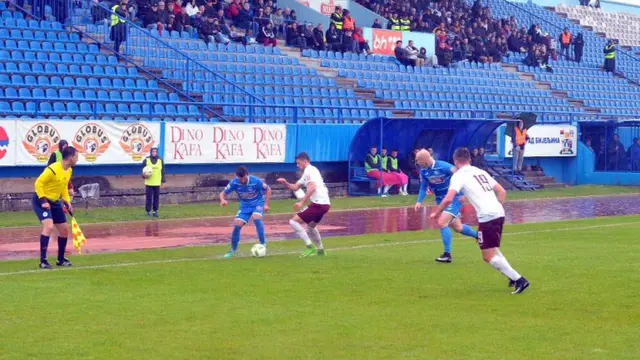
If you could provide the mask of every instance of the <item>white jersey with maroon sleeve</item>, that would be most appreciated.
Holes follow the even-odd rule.
[[[457,170],[451,177],[449,189],[464,193],[464,195],[475,208],[479,222],[482,223],[505,216],[505,212],[493,189],[497,183],[486,171],[470,165],[467,165]]]
[[[321,175],[319,170],[313,165],[308,165],[305,169],[303,173],[301,178],[296,182],[306,187],[312,182],[316,184],[316,189],[314,193],[311,197],[311,202],[316,204],[323,205],[330,205],[330,201],[329,197],[328,190]]]

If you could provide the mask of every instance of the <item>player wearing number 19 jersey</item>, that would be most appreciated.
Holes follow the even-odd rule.
[[[442,201],[435,212],[431,214],[432,219],[436,217],[451,204],[459,193],[463,192],[476,211],[479,225],[477,242],[482,252],[484,261],[488,263],[510,279],[510,286],[516,286],[512,294],[519,294],[526,290],[530,285],[528,281],[513,269],[499,249],[505,217],[505,212],[502,204],[506,199],[506,190],[499,184],[485,171],[470,165],[471,161],[470,151],[466,148],[458,148],[454,154],[455,165],[458,169],[452,176],[448,192],[446,196]]]

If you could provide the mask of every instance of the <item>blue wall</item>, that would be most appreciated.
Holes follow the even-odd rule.
[[[354,135],[361,126],[360,124],[346,124],[328,125],[306,124],[296,125],[292,124],[287,126],[287,141],[285,162],[294,163],[297,153],[304,152],[308,153],[312,161],[329,162],[347,161],[349,148]]]

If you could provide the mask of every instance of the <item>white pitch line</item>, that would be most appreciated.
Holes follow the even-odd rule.
[[[30,274],[41,274],[56,273],[62,271],[91,270],[95,269],[116,268],[148,265],[161,264],[166,264],[182,262],[192,262],[214,260],[219,260],[223,259],[223,255],[216,255],[216,256],[197,258],[184,258],[160,260],[155,260],[125,263],[118,263],[65,268],[61,268],[51,271],[39,269],[8,272],[1,272],[0,276],[10,276]],[[504,233],[504,236],[533,234],[564,231],[587,230],[632,225],[639,225],[640,221],[632,222],[606,224],[577,227],[558,228]],[[375,248],[394,246],[411,245],[423,243],[441,242],[441,239],[428,239],[424,240],[414,240],[410,241],[369,244],[332,248],[326,249],[331,252],[338,251],[351,251],[360,249]],[[299,255],[301,251],[290,251],[288,252],[269,252],[269,256]],[[250,256],[237,256],[241,258]]]

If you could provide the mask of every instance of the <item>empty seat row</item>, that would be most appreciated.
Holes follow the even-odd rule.
[[[64,53],[56,53],[38,52],[15,50],[10,52],[6,50],[0,50],[0,62],[8,61],[11,60],[20,62],[25,61],[32,62],[36,61],[41,62],[45,62],[85,64],[112,65],[118,65],[118,59],[114,56],[98,55],[94,54]]]
[[[284,85],[303,86],[321,86],[323,87],[336,86],[336,80],[323,77],[291,77],[275,75],[240,75],[226,74],[224,79],[237,85],[248,84]],[[215,84],[210,81],[206,82],[198,81],[190,81],[187,83],[183,83],[183,89],[187,90],[187,85],[190,85],[190,90],[198,92],[203,90],[210,91],[214,88]],[[215,80],[219,82],[223,80]]]
[[[108,78],[97,79],[92,77],[88,78],[80,77],[68,77],[50,76],[41,75],[37,77],[30,75],[25,76],[17,75],[8,76],[0,73],[0,86],[17,85],[36,86],[67,87],[96,88],[138,89],[158,89],[158,83],[154,80],[139,79],[135,80],[130,78],[124,79],[116,78],[112,80]]]
[[[299,61],[295,58],[291,58],[282,56],[263,56],[239,54],[229,54],[203,51],[199,51],[192,54],[186,54],[191,58],[202,63],[207,62],[228,62],[234,64],[256,64],[279,65],[299,65]],[[159,53],[162,51],[155,51],[151,48],[147,47],[144,51],[137,51],[133,49],[133,55],[143,57],[148,61],[152,61],[157,67],[168,68],[178,68],[187,69],[187,64],[184,58],[172,59]],[[193,64],[189,64],[191,70]]]
[[[444,84],[414,81],[412,82],[402,82],[375,80],[361,80],[358,80],[358,86],[376,90],[400,90],[423,91],[449,91],[456,92],[479,93],[492,93],[496,94],[511,93],[519,93],[528,94],[539,93],[539,90],[532,87],[512,88],[508,88],[504,86],[476,85],[477,86],[465,86],[468,84]]]
[[[568,105],[567,100],[552,97],[547,94],[544,96],[518,96],[514,94],[505,95],[487,94],[473,94],[461,93],[439,92],[414,92],[382,90],[376,90],[376,97],[381,98],[395,100],[422,100],[464,102],[493,103],[516,104],[531,104],[554,105]]]
[[[235,74],[239,73],[254,74],[252,73],[263,74],[287,75],[302,76],[316,76],[316,70],[298,66],[280,66],[258,65],[250,65],[226,63],[208,64],[203,64],[211,71],[218,73],[231,73]],[[192,69],[192,71],[172,69],[163,70],[165,77],[169,77],[171,74],[175,78],[184,80],[188,78],[203,79],[205,75],[209,75],[212,73],[203,69]],[[160,68],[167,68],[165,67],[157,67]]]
[[[0,112],[12,113],[47,114],[117,114],[127,115],[125,114],[140,115],[146,114],[155,115],[174,115],[193,116],[201,114],[196,105],[179,105],[147,104],[117,104],[109,103],[105,104],[99,103],[94,104],[86,102],[77,103],[73,102],[63,103],[65,102],[40,102],[38,106],[33,102],[24,103],[17,101],[11,103],[0,101]]]
[[[71,65],[63,64],[45,63],[35,62],[31,63],[23,62],[18,63],[14,62],[8,62],[4,64],[0,62],[0,72],[15,73],[55,74],[74,75],[118,77],[138,77],[137,68],[133,67],[128,68],[121,66],[82,65],[72,64]]]
[[[351,70],[339,69],[339,76],[357,79],[392,81],[397,83],[402,82],[415,82],[438,83],[447,83],[471,85],[508,87],[513,88],[520,88],[533,87],[536,85],[531,82],[506,80],[486,78],[464,77],[452,77],[433,75],[411,74],[406,74],[390,72],[379,72],[355,70]]]
[[[150,102],[179,102],[179,96],[175,93],[167,93],[162,91],[152,92],[144,92],[138,91],[134,92],[126,91],[118,91],[67,89],[63,88],[58,90],[58,89],[49,88],[45,89],[39,88],[30,89],[26,88],[17,88],[8,87],[4,89],[0,88],[0,97],[14,99],[39,99],[92,100],[104,100]]]
[[[80,41],[80,36],[76,33],[69,33],[57,30],[24,30],[14,29],[0,28],[0,39],[27,40],[45,40],[53,42],[70,42],[68,41],[76,42]]]
[[[38,52],[42,51],[46,52],[73,53],[78,53],[85,54],[89,53],[96,54],[100,53],[98,46],[93,44],[86,44],[82,42],[54,42],[35,40],[27,41],[29,40],[0,40],[0,48],[5,48],[8,50],[13,50],[17,49],[27,51],[33,51]]]
[[[280,108],[258,107],[248,108],[250,107],[228,106],[223,106],[223,113],[226,115],[241,116],[283,116],[292,117],[296,116],[300,118],[329,118],[338,120],[341,118],[374,118],[380,116],[386,116],[388,112],[386,110],[340,109],[298,108],[295,110],[292,108]]]

